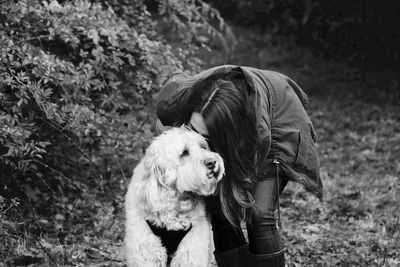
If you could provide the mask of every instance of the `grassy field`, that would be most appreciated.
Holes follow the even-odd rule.
[[[321,163],[321,170],[325,193],[324,202],[319,201],[296,184],[289,184],[281,199],[283,225],[282,234],[287,250],[287,266],[400,266],[400,160],[400,114],[398,105],[399,93],[394,90],[398,85],[391,72],[373,72],[318,58],[293,45],[291,40],[236,28],[238,43],[235,54],[228,58],[218,51],[203,54],[207,66],[228,63],[277,70],[288,75],[298,82],[309,95],[311,106],[309,112],[317,130]],[[2,219],[0,227],[0,266],[98,266],[123,266],[122,248],[123,226],[123,197],[127,180],[121,177],[121,184],[115,186],[113,191],[94,196],[96,201],[86,194],[70,205],[77,217],[73,219],[67,218],[61,212],[53,218],[39,218],[34,223],[41,234]]]

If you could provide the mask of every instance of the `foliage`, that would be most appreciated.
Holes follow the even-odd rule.
[[[180,39],[186,40],[182,43],[190,48],[195,44],[202,47],[203,47],[209,43],[211,37],[220,41],[224,50],[229,52],[233,50],[236,42],[235,38],[229,26],[224,21],[217,10],[212,8],[210,5],[204,2],[194,1],[188,1],[184,4],[180,1],[168,1],[158,0],[159,5],[157,10],[161,14],[165,14],[168,21],[174,25],[174,29],[179,35]],[[187,24],[191,25],[188,30]]]
[[[296,1],[292,0],[271,0],[267,1],[261,0],[241,0],[215,1],[209,0],[213,5],[220,10],[224,18],[232,20],[239,25],[258,26],[262,29],[268,29],[280,34],[292,34],[300,43],[311,47],[315,53],[323,54],[332,58],[350,60],[354,59],[366,61],[370,67],[379,67],[386,66],[395,67],[400,65],[400,56],[399,52],[400,42],[400,36],[397,30],[400,25],[400,4],[397,0],[369,1],[358,0],[354,1],[329,1],[307,0]]]
[[[177,10],[172,7],[181,6],[175,1],[159,1],[159,15],[151,15],[143,0],[77,1],[6,0],[0,3],[0,216],[1,224],[11,226],[5,229],[0,238],[4,240],[18,232],[25,232],[27,236],[37,237],[46,230],[50,232],[66,228],[83,220],[88,224],[95,224],[96,209],[105,205],[100,198],[114,193],[113,205],[121,204],[124,187],[132,170],[153,136],[154,108],[152,104],[158,89],[171,72],[184,69],[190,72],[199,68],[201,61],[194,56],[198,47],[205,47],[212,36],[218,36],[222,41],[229,37],[230,30],[219,17],[219,13],[201,1],[189,1],[184,9]],[[181,32],[191,33],[178,35],[175,39],[186,45],[181,48],[172,47],[165,36],[158,32],[156,18],[169,21]],[[12,247],[11,243],[1,243],[0,250]],[[197,41],[197,45],[191,44],[194,37],[207,36]],[[28,224],[23,223],[16,225],[17,220]],[[218,26],[211,25],[219,21]],[[54,229],[50,225],[59,225]]]
[[[156,40],[152,40],[132,29],[109,8],[83,1],[60,4],[56,2],[21,1],[16,4],[3,4],[2,13],[4,18],[1,37],[1,122],[1,147],[2,183],[9,186],[7,191],[11,194],[18,192],[17,196],[37,201],[40,190],[33,188],[23,190],[26,185],[49,183],[49,179],[62,186],[72,181],[68,176],[77,174],[89,176],[87,172],[91,165],[98,169],[97,177],[103,175],[104,170],[100,170],[99,163],[120,153],[131,154],[140,147],[138,140],[148,128],[143,126],[135,113],[142,108],[145,102],[146,93],[152,90],[150,77],[158,70],[156,62],[164,63],[169,61],[179,67],[179,60],[168,52],[168,47]],[[87,154],[94,150],[102,151],[103,156]],[[52,184],[42,184],[52,191],[56,190]],[[20,190],[16,191],[12,186],[17,186]]]

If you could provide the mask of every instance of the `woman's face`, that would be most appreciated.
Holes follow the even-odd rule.
[[[209,133],[205,123],[204,119],[201,114],[197,112],[193,112],[189,122],[189,126],[195,131],[201,135],[207,138],[209,135]]]
[[[210,139],[208,130],[205,123],[204,119],[200,113],[194,112],[192,115],[190,120],[187,126],[194,131],[203,136],[206,140],[208,144],[210,150],[215,152],[215,148],[213,144]]]

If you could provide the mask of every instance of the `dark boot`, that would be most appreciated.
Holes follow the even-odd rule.
[[[284,267],[285,265],[284,249],[282,249],[282,250],[275,253],[269,254],[262,254],[260,255],[250,254],[251,260],[252,261],[254,265],[251,266],[256,267]]]
[[[247,244],[244,246],[236,248],[226,251],[214,251],[214,254],[217,264],[218,267],[252,267],[253,265],[250,261],[252,257],[250,256]]]

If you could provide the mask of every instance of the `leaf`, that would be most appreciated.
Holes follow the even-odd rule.
[[[24,102],[24,99],[22,98],[18,101],[17,106],[20,107],[21,107]]]
[[[100,249],[93,248],[89,247],[91,248],[86,248],[85,251],[88,257],[94,259],[98,259],[103,258],[105,257],[105,253],[99,250]]]
[[[92,40],[95,45],[98,45],[99,41],[99,37],[100,38],[96,29],[90,29],[88,32],[87,37],[88,35],[88,38]]]

